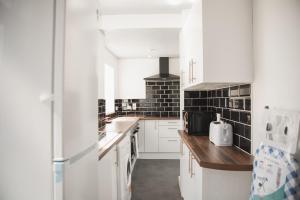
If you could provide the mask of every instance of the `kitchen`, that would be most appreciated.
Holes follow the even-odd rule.
[[[241,199],[300,199],[298,162],[299,158],[299,87],[300,5],[299,0],[152,0],[93,0],[89,1],[77,0],[60,1],[54,0],[38,1],[0,0],[0,88],[2,92],[0,126],[1,133],[0,146],[1,163],[0,178],[0,200],[28,199],[67,200],[185,199],[190,200]]]

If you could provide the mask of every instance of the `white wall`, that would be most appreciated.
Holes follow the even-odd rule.
[[[145,82],[144,78],[149,76],[154,75],[159,73],[159,58],[154,58],[152,59],[120,59],[118,69],[118,93],[117,98],[124,99],[130,99],[134,98],[139,99],[143,99],[146,97],[145,90]],[[170,58],[169,64],[169,71],[171,74],[180,75],[179,68],[179,58]]]
[[[254,0],[254,54],[255,76],[253,87],[253,116],[253,146],[252,151],[254,151],[262,140],[263,136],[261,129],[264,127],[260,124],[265,104],[271,107],[277,107],[296,110],[300,110],[300,24],[300,0]]]
[[[100,32],[99,31],[98,44],[99,42],[98,49],[98,55],[97,62],[98,70],[97,68],[98,78],[98,99],[104,99],[104,65],[107,64],[115,68],[115,96],[117,96],[118,92],[118,58],[115,56],[109,51],[107,49],[105,46],[104,35]]]

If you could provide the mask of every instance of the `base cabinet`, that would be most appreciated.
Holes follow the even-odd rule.
[[[144,129],[140,128],[139,135],[139,140],[138,142],[140,147],[139,152],[152,153],[176,153],[178,154],[180,148],[179,147],[180,141],[179,136],[177,131],[179,130],[179,120],[144,120]],[[141,121],[140,126],[143,126],[143,123]]]
[[[158,145],[158,121],[156,120],[146,120],[145,123],[145,152],[158,152],[159,148],[158,147],[159,143]]]
[[[140,120],[139,123],[138,141],[138,151],[142,153],[145,152],[145,122],[144,120]]]
[[[187,147],[181,140],[180,170],[180,189],[182,197],[186,200],[217,200],[215,199],[230,200],[236,199],[240,200],[249,199],[250,195],[252,171],[231,171],[210,169],[201,167],[198,163],[194,158],[192,154]]]
[[[98,200],[117,200],[117,151],[116,147],[114,147],[100,160],[98,162],[98,167],[97,165],[98,171]]]

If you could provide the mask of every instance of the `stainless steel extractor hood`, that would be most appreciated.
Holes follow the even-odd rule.
[[[169,73],[169,57],[160,57],[159,60],[159,74],[154,75],[149,77],[144,78],[144,80],[178,80],[180,77],[176,75],[170,74]]]

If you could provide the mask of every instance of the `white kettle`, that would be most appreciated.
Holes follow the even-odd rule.
[[[220,114],[217,114],[217,121],[214,121],[210,123],[209,136],[210,141],[216,145],[217,146],[232,146],[233,142],[233,134],[232,125],[224,122],[220,120]]]

